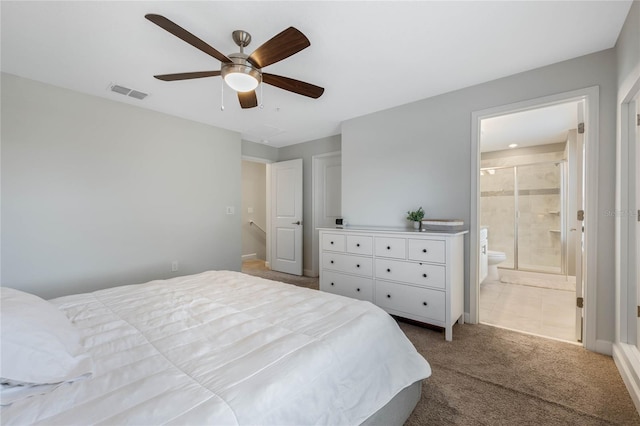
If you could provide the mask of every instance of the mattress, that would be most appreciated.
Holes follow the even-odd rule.
[[[431,374],[429,363],[420,355],[388,314],[370,303],[228,271],[210,271],[201,274],[68,296],[51,300],[80,331],[83,344],[93,359],[95,371],[90,379],[64,384],[45,394],[23,399],[1,409],[2,424],[180,424],[253,425],[361,424],[405,388]]]

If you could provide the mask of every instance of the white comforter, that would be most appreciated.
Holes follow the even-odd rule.
[[[313,424],[354,425],[362,422],[406,386],[431,374],[430,366],[417,352],[389,315],[370,303],[227,271],[211,271],[202,274],[109,289],[51,300],[81,330],[85,346],[95,362],[95,373],[91,379],[61,386],[48,394],[32,397],[2,408],[2,424],[121,424],[300,425]]]

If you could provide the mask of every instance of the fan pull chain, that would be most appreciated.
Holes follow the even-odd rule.
[[[261,81],[260,88],[260,103],[259,108],[262,109],[264,108],[263,99],[263,88],[262,90],[263,85]]]
[[[221,79],[221,111],[224,111],[224,81],[225,80]]]

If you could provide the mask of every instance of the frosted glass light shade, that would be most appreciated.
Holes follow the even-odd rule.
[[[258,86],[259,82],[253,75],[240,72],[228,72],[224,77],[225,81],[229,87],[238,92],[246,92],[254,90]]]

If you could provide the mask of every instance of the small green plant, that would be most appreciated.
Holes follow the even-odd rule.
[[[419,207],[419,209],[415,211],[408,211],[407,214],[407,220],[418,222],[422,220],[424,216],[424,211],[422,207]]]

